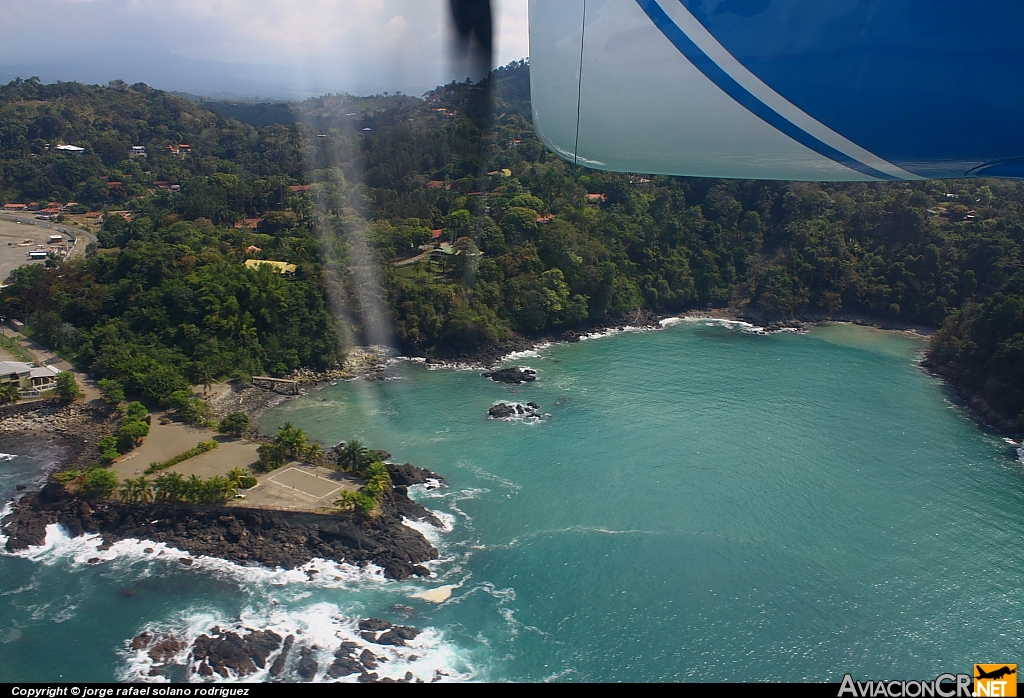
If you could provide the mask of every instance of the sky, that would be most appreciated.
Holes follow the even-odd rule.
[[[453,79],[463,79],[451,58],[448,41],[449,0],[1,0],[4,20],[0,24],[0,81],[35,75],[48,82],[57,79],[101,83],[120,78],[130,83],[145,82],[157,88],[209,95],[284,98],[339,92],[369,94],[400,91],[417,95]],[[495,9],[498,65],[528,56],[527,0],[492,0]]]

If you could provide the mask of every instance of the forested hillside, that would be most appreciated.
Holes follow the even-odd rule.
[[[518,62],[494,72],[494,126],[487,138],[462,114],[476,85],[446,85],[419,99],[397,94],[360,98],[337,94],[289,105],[209,105],[218,112],[249,121],[251,126],[143,85],[96,87],[15,82],[0,89],[0,201],[76,201],[95,210],[126,210],[129,216],[106,215],[100,249],[84,261],[19,270],[3,294],[4,313],[28,318],[37,334],[98,374],[118,376],[155,397],[165,394],[160,380],[197,380],[332,364],[349,341],[366,341],[372,324],[392,327],[395,341],[414,354],[473,352],[511,335],[550,332],[641,308],[667,312],[728,305],[763,319],[861,317],[942,327],[933,344],[933,363],[968,393],[981,395],[1011,422],[1024,425],[1024,283],[1020,258],[1024,235],[1024,184],[992,180],[827,185],[610,174],[571,166],[545,150],[531,131],[528,66]],[[435,229],[452,252],[398,266],[431,239]],[[297,263],[294,278],[242,265],[251,257]],[[87,148],[78,158],[54,152],[58,142]],[[132,145],[146,145],[148,158],[129,157]]]

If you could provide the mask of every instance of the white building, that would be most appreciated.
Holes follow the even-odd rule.
[[[33,364],[21,362],[3,361],[0,365],[0,385],[15,384],[21,391],[38,391],[53,388],[60,370],[52,366],[44,366],[38,367]]]
[[[78,156],[82,155],[86,150],[83,148],[71,145],[60,145],[55,148],[57,151],[72,155]]]

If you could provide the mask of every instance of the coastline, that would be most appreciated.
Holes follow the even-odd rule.
[[[406,520],[441,524],[431,512],[408,497],[408,486],[434,480],[443,481],[439,475],[423,469],[395,465],[389,466],[395,485],[380,502],[380,514],[368,519],[345,513],[321,513],[249,508],[239,506],[171,504],[156,502],[124,504],[114,498],[88,502],[53,480],[38,491],[28,492],[14,503],[0,524],[0,529],[7,538],[5,548],[9,554],[46,544],[47,527],[58,523],[72,538],[88,534],[100,534],[106,547],[127,539],[162,544],[195,556],[214,557],[242,565],[258,564],[270,569],[294,569],[319,558],[359,566],[373,564],[381,568],[388,579],[403,580],[412,576],[429,577],[431,573],[422,563],[437,559],[438,552],[420,531],[405,524]],[[192,558],[180,558],[182,564],[191,566]]]

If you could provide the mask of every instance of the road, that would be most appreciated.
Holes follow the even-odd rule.
[[[69,256],[71,258],[85,256],[85,245],[79,244],[79,240],[84,237],[87,243],[95,243],[99,241],[93,233],[70,225],[48,221],[35,220],[34,214],[23,214],[7,212],[0,212],[0,217],[5,220],[18,221],[24,224],[32,225],[66,234],[73,234],[75,238],[75,244]]]

